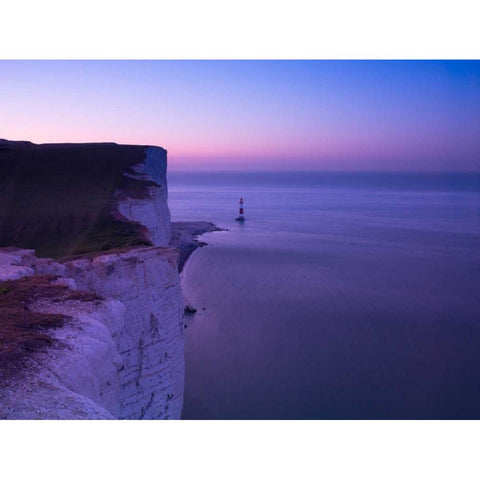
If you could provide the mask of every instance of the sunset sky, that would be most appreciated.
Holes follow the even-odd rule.
[[[90,142],[111,141],[120,143],[161,145],[169,151],[169,169],[352,170],[480,170],[480,61],[0,61],[0,138],[38,142]]]

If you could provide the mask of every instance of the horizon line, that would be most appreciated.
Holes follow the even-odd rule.
[[[221,169],[174,169],[168,168],[167,173],[171,172],[180,173],[261,173],[351,173],[362,174],[377,173],[400,174],[476,174],[480,174],[480,170],[365,170],[361,169],[351,170],[336,170],[314,169],[283,169],[279,170],[271,169]]]

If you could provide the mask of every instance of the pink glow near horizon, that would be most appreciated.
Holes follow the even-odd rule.
[[[480,62],[105,62],[0,62],[1,109],[0,114],[0,137],[16,140],[29,140],[36,143],[113,141],[119,143],[160,145],[168,150],[170,169],[226,169],[429,170],[480,170]]]

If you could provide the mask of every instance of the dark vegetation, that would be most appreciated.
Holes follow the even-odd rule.
[[[8,142],[0,140],[0,246],[13,246],[35,249],[38,256],[61,258],[92,252],[149,244],[144,226],[128,221],[118,213],[114,197],[116,192],[135,198],[144,198],[147,194],[147,187],[155,184],[126,177],[122,173],[130,171],[132,166],[142,161],[145,149],[140,146],[109,144],[51,144],[37,145],[27,142]]]
[[[21,370],[28,355],[51,345],[54,341],[49,333],[50,329],[61,327],[68,318],[64,315],[43,313],[32,311],[30,306],[36,301],[47,298],[49,302],[74,301],[97,301],[100,297],[91,293],[71,290],[65,286],[52,283],[57,277],[50,275],[36,275],[0,283],[0,380],[11,376]]]

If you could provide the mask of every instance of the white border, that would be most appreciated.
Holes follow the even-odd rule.
[[[0,58],[118,59],[287,58],[323,58],[327,59],[372,58],[480,58],[479,12],[478,1],[470,0],[405,0],[396,2],[384,0],[337,0],[333,1],[309,0],[284,1],[280,0],[245,0],[241,1],[213,0],[193,1],[137,0],[133,2],[118,0],[84,0],[80,2],[60,0],[17,0],[2,3],[0,30]]]
[[[480,58],[478,2],[462,0],[455,2],[406,0],[402,2],[339,0],[328,2],[298,0],[294,2],[249,0],[241,2],[221,1],[115,1],[18,0],[2,4],[0,11],[0,59],[97,59],[306,58]],[[145,478],[240,479],[244,480],[285,478],[408,479],[478,478],[478,422],[97,422],[22,422],[2,421],[0,425],[1,476],[6,479],[141,479]]]
[[[460,422],[359,421],[355,422],[339,421],[310,422],[304,421],[220,421],[214,422],[188,421],[68,421],[46,422],[6,421],[0,424],[0,450],[2,454],[2,478],[9,479],[131,479],[165,478],[176,479],[291,479],[380,479],[384,480],[427,479],[478,479],[478,423]]]

